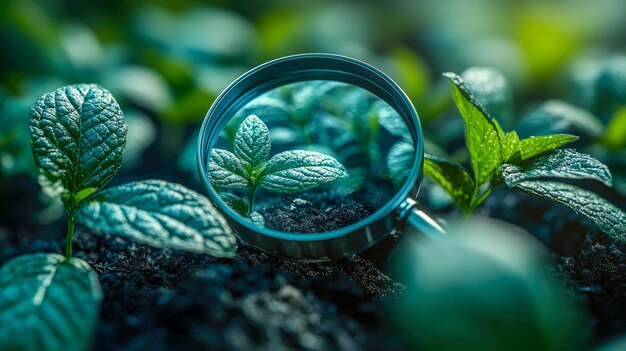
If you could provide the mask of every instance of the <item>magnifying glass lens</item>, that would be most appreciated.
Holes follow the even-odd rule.
[[[286,233],[321,233],[336,230],[364,219],[386,205],[405,183],[414,164],[416,152],[413,139],[405,122],[398,112],[382,99],[362,87],[332,80],[309,80],[282,85],[256,96],[234,112],[220,132],[220,136],[211,150],[208,171],[212,187],[224,203],[240,216],[257,226]]]

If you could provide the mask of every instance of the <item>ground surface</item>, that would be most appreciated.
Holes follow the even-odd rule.
[[[242,244],[234,260],[224,260],[167,249],[154,249],[111,236],[93,233],[78,224],[74,249],[76,256],[86,260],[99,274],[106,295],[93,350],[285,350],[292,349],[315,350],[400,350],[402,346],[388,324],[384,311],[384,302],[403,292],[403,286],[384,274],[398,238],[391,235],[375,247],[359,255],[328,263],[304,264],[274,258]],[[554,252],[555,264],[553,268],[577,291],[592,316],[596,344],[626,331],[626,246],[611,243],[590,223],[566,209],[526,195],[504,191],[495,193],[481,208],[482,213],[517,224],[536,234]],[[19,225],[28,221],[21,210],[13,212],[13,219],[3,217],[0,232],[0,265],[16,255],[32,252],[63,252],[65,224],[59,220],[49,227],[33,228]],[[277,210],[289,218],[292,203]],[[297,200],[294,212],[310,205]],[[337,213],[355,213],[343,210]],[[353,203],[353,209],[361,208]]]

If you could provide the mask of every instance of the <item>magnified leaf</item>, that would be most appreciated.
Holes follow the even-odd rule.
[[[271,146],[271,139],[269,130],[260,118],[255,115],[249,115],[239,127],[235,137],[234,152],[238,158],[249,163],[254,168],[266,161],[269,157]]]
[[[559,147],[573,142],[579,139],[577,136],[565,134],[552,134],[554,135],[539,136],[527,138],[520,141],[519,146],[519,153],[520,161],[526,160],[545,152],[553,150]]]
[[[147,180],[129,183],[102,191],[94,198],[80,206],[75,214],[80,222],[92,228],[131,239],[155,247],[164,247],[209,254],[218,257],[234,257],[236,241],[224,219],[218,213],[208,199],[180,185],[157,180]]]
[[[209,175],[212,185],[219,188],[231,188],[248,187],[248,180],[244,177],[245,171],[244,166],[236,155],[228,151],[220,149],[213,149],[211,153],[209,168]]]
[[[619,242],[626,242],[626,215],[623,211],[595,193],[567,184],[545,181],[523,181],[515,184],[514,187],[531,194],[543,197],[554,202],[564,205],[595,222],[603,232],[613,239]]]
[[[249,209],[249,205],[245,201],[245,200],[240,197],[230,193],[220,193],[219,195],[224,202],[232,209],[243,216],[247,215]]]
[[[530,164],[525,166],[521,166],[506,164],[502,166],[501,171],[506,184],[511,187],[522,181],[550,177],[576,179],[593,179],[602,182],[608,186],[612,186],[612,177],[608,167],[589,155],[579,153],[573,149],[558,149],[548,155],[540,157],[535,160]]]
[[[251,213],[249,218],[252,223],[256,225],[261,227],[265,227],[265,220],[263,216],[259,213],[255,211]]]
[[[293,150],[280,153],[272,157],[267,164],[267,167],[259,179],[258,185],[262,188],[280,192],[293,193],[304,191],[334,180],[348,176],[346,169],[335,158],[318,152],[298,150]]]
[[[459,110],[465,122],[466,134],[466,143],[471,156],[471,162],[475,180],[477,186],[484,184],[490,180],[492,174],[499,165],[501,161],[502,155],[501,143],[504,136],[500,127],[496,121],[490,117],[486,110],[476,99],[459,76],[453,73],[444,73],[444,77],[450,79],[454,99]]]
[[[123,152],[126,142],[126,127],[121,109],[111,94],[101,86],[90,84],[79,84],[60,88],[39,98],[31,110],[30,134],[32,151],[41,173],[40,180],[44,189],[52,195],[62,195],[66,202],[71,201],[71,196],[83,189],[92,187],[98,189],[103,188],[117,172],[123,160]]]
[[[380,125],[393,135],[400,137],[407,141],[411,141],[412,139],[405,122],[395,109],[394,109],[386,102],[378,99],[372,106],[372,111],[378,118]]]
[[[425,154],[424,165],[424,174],[444,189],[450,196],[457,206],[463,209],[469,209],[472,194],[474,187],[474,182],[466,170],[460,165],[440,157]]]
[[[403,184],[406,180],[413,166],[415,159],[415,148],[412,144],[402,141],[393,145],[388,154],[387,161],[387,166],[394,182],[399,185]]]
[[[45,253],[36,253],[17,257],[0,268],[0,343],[3,350],[46,351],[86,350],[90,345],[97,321],[103,296],[96,272],[92,270],[85,261],[75,258],[68,262],[62,255]]]
[[[229,193],[220,193],[219,195],[226,204],[231,208],[254,224],[261,227],[265,227],[265,221],[263,216],[259,213],[255,211],[251,212],[248,216],[249,206],[247,202],[242,198],[233,194]]]
[[[247,104],[237,113],[238,118],[240,114],[243,118],[238,121],[235,119],[229,121],[228,125],[233,125],[237,129],[241,123],[242,120],[253,113],[262,116],[266,121],[283,118],[286,119],[289,114],[289,107],[281,100],[265,94],[255,98]]]

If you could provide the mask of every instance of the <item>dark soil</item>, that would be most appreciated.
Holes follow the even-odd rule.
[[[595,224],[566,208],[526,194],[507,191],[497,191],[487,200],[482,210],[486,214],[518,225],[536,236],[546,244],[553,252],[556,264],[556,271],[582,299],[591,317],[596,342],[608,340],[626,332],[626,245],[614,243],[599,230]]]
[[[284,232],[299,233],[308,233],[325,232],[344,227],[357,222],[373,213],[373,209],[367,207],[351,198],[332,198],[301,194],[300,196],[288,196],[282,197],[278,204],[270,206],[262,210],[261,213],[265,219],[266,227],[272,229]]]
[[[367,256],[378,257],[371,252],[330,263],[297,263],[270,257],[248,246],[240,246],[235,260],[226,260],[174,250],[149,248],[114,236],[94,234],[78,225],[74,249],[77,257],[84,259],[98,272],[105,296],[100,322],[93,350],[288,350],[292,349],[313,350],[396,350],[401,348],[384,318],[383,301],[402,290],[402,286],[392,281]],[[53,240],[33,240],[16,248],[8,247],[0,251],[0,264],[17,255],[32,252],[62,252],[63,239]],[[390,247],[394,243],[388,243],[377,250]]]
[[[404,348],[387,321],[383,309],[385,302],[403,291],[403,287],[384,273],[398,238],[394,234],[362,254],[327,263],[300,263],[269,256],[241,243],[235,260],[225,260],[173,250],[151,248],[109,235],[97,235],[78,225],[74,250],[77,257],[84,259],[98,272],[105,297],[93,350],[217,350],[234,349],[285,350],[292,349],[315,350],[398,350]],[[553,251],[556,264],[553,268],[581,298],[592,318],[596,345],[626,332],[626,246],[614,244],[591,223],[565,208],[534,197],[508,191],[496,191],[480,209],[482,213],[517,224],[537,236]],[[58,221],[48,227],[35,230],[7,221],[0,228],[0,265],[18,255],[34,252],[63,252],[65,223]],[[296,211],[308,211],[306,202],[295,205]],[[360,204],[355,201],[350,204],[357,213]]]

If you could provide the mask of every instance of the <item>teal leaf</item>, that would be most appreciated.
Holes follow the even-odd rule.
[[[41,174],[39,178],[45,192],[55,196],[62,195],[64,199],[70,199],[72,195],[86,188],[102,189],[113,177],[122,163],[126,139],[126,127],[121,109],[113,97],[106,89],[94,84],[78,84],[60,88],[39,98],[30,111],[31,120],[30,125],[31,148]]]
[[[255,98],[245,105],[241,110],[237,112],[237,117],[232,121],[229,121],[229,125],[233,122],[233,125],[237,128],[246,117],[253,114],[262,116],[265,121],[271,120],[288,119],[289,113],[289,107],[280,99],[265,94]]]
[[[345,87],[346,83],[341,83],[334,81],[306,81],[298,83],[293,83],[291,92],[289,109],[291,114],[292,121],[296,123],[302,123],[310,121],[312,117],[312,110],[328,97],[330,92],[334,89]]]
[[[465,210],[469,209],[472,195],[474,188],[474,182],[466,170],[460,165],[437,156],[425,154],[424,165],[424,174],[445,190],[450,196],[457,206]]]
[[[392,108],[389,104],[382,100],[378,100],[372,104],[372,113],[379,118],[378,119],[379,124],[391,134],[407,141],[412,141],[412,138],[405,122],[396,110]]]
[[[307,190],[332,181],[338,178],[343,178],[349,176],[344,166],[331,156],[312,151],[293,150],[280,153],[272,157],[269,161],[264,171],[260,176],[258,185],[262,188],[280,192],[291,193],[295,193]]]
[[[471,67],[462,72],[461,76],[472,93],[491,115],[506,126],[510,126],[513,120],[513,111],[514,103],[512,87],[504,75],[494,68],[484,67]]]
[[[263,216],[259,213],[255,211],[251,213],[249,219],[252,223],[260,227],[265,227],[265,220]]]
[[[520,141],[519,146],[519,157],[516,161],[521,161],[526,160],[541,154],[555,149],[559,147],[573,142],[579,139],[576,136],[565,134],[552,134],[554,135],[536,136],[527,138]]]
[[[589,179],[600,181],[608,186],[612,186],[612,177],[608,167],[596,159],[586,154],[582,154],[573,149],[558,149],[547,155],[539,157],[527,165],[516,165],[504,164],[501,168],[502,175],[506,183],[509,187],[513,187],[519,182],[533,179],[548,178]]]
[[[466,144],[470,153],[472,168],[476,185],[479,186],[489,181],[493,173],[500,164],[502,157],[501,141],[504,137],[503,133],[499,125],[487,112],[480,102],[474,97],[460,77],[453,73],[444,73],[444,77],[450,79],[454,99],[465,123]]]
[[[102,191],[88,202],[82,204],[74,213],[79,222],[93,229],[121,236],[154,247],[162,247],[185,250],[191,252],[204,253],[217,257],[233,257],[236,245],[236,241],[226,222],[213,206],[209,200],[199,194],[180,185],[157,180],[147,180],[128,183]]]
[[[269,130],[260,118],[255,115],[249,115],[242,123],[239,127],[235,136],[234,153],[240,159],[247,162],[254,168],[268,160],[271,147],[271,139]]]
[[[13,259],[0,268],[0,346],[4,350],[42,351],[81,351],[89,348],[96,326],[103,296],[96,272],[92,270],[85,261],[75,258],[68,261],[62,255],[46,253],[36,253],[19,256]]]
[[[584,216],[595,222],[602,231],[614,240],[622,243],[626,242],[626,214],[620,209],[595,193],[571,185],[556,182],[540,181],[523,181],[515,184],[515,188],[519,189],[525,192],[539,196],[568,207],[575,212]]]
[[[520,120],[519,127],[520,135],[544,135],[560,133],[580,135],[594,137],[600,137],[604,132],[604,128],[601,122],[592,114],[585,110],[560,100],[548,100],[528,113]]]
[[[218,149],[213,149],[211,154],[208,173],[213,186],[219,188],[243,188],[247,187],[249,183],[245,176],[245,171],[244,164],[238,159],[236,155],[226,150]]]
[[[405,141],[400,141],[393,145],[389,151],[387,159],[387,166],[393,181],[397,185],[401,185],[406,181],[414,163],[416,151],[413,145]]]
[[[229,193],[220,193],[219,195],[222,200],[232,209],[243,216],[247,215],[249,208],[248,203],[242,198],[236,195]]]

